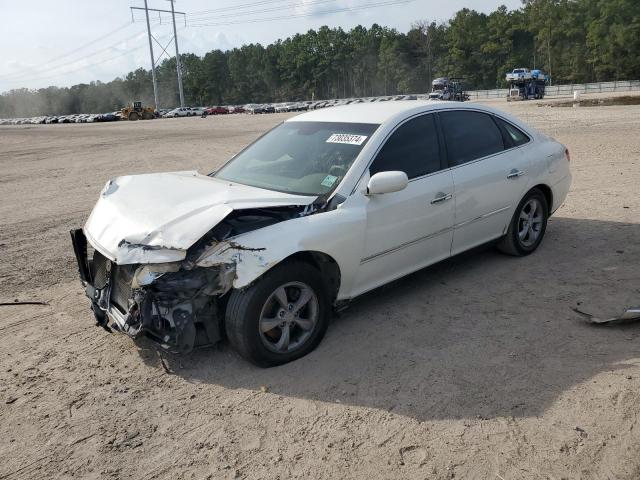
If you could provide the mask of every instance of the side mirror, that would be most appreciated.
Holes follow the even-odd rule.
[[[400,191],[406,188],[408,184],[408,178],[405,172],[399,171],[385,171],[374,174],[370,179],[367,186],[367,195],[383,194]]]

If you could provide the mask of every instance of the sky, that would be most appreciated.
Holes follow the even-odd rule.
[[[0,0],[0,93],[15,88],[40,88],[52,85],[65,86],[97,80],[109,81],[139,67],[150,68],[150,58],[144,11],[131,11],[130,7],[144,7],[144,0],[63,0],[56,2],[49,0]],[[237,0],[175,0],[175,10],[186,13],[186,27],[184,15],[177,15],[179,49],[181,53],[203,54],[214,49],[226,50],[250,43],[266,44],[325,25],[349,29],[359,24],[369,27],[374,22],[406,33],[417,20],[446,21],[464,7],[488,13],[502,4],[513,10],[521,6],[521,0]],[[169,14],[152,13],[150,17],[152,33],[163,47],[169,43],[167,51],[170,56],[175,55]],[[149,8],[170,10],[169,0],[148,0]],[[163,51],[154,41],[155,58]]]

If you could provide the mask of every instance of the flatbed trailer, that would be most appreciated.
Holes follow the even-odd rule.
[[[549,77],[539,70],[534,70],[530,71],[524,68],[518,68],[511,72],[506,74],[506,79],[509,84],[509,92],[507,98],[508,101],[517,100],[542,99],[545,94],[545,88],[549,81]]]

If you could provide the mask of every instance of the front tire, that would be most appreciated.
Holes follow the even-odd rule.
[[[329,297],[326,287],[317,269],[307,263],[299,262],[290,262],[275,267],[255,283],[247,288],[232,291],[226,310],[226,332],[231,344],[242,356],[258,366],[267,367],[284,364],[299,358],[311,352],[321,341],[328,327],[330,310]]]
[[[549,212],[549,207],[545,196],[539,189],[535,188],[527,193],[518,206],[515,211],[506,234],[497,245],[498,249],[504,253],[515,256],[523,256],[528,255],[536,250],[542,241],[546,230]]]

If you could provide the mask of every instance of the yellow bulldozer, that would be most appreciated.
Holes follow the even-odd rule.
[[[148,120],[156,118],[155,117],[154,107],[143,107],[141,102],[137,101],[132,104],[134,105],[129,104],[121,110],[122,119],[127,119],[131,121],[141,120]]]

